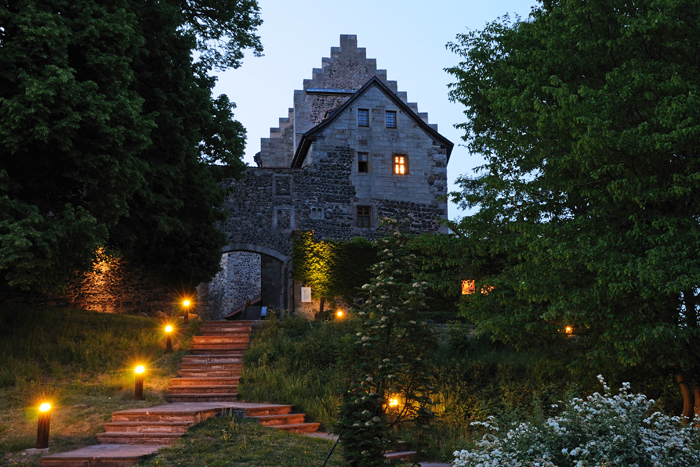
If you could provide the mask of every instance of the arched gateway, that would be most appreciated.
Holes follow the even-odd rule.
[[[228,235],[229,245],[223,249],[222,271],[209,285],[210,295],[223,297],[223,310],[232,310],[250,296],[254,276],[258,278],[263,304],[278,309],[307,310],[309,305],[298,302],[300,284],[292,284],[292,237],[298,231],[313,231],[317,238],[349,239],[358,236],[374,239],[381,235],[377,230],[379,219],[386,216],[404,220],[405,229],[413,233],[440,231],[437,219],[447,217],[447,205],[439,197],[447,192],[446,170],[453,144],[437,132],[437,126],[429,124],[427,114],[418,112],[417,104],[408,102],[406,92],[398,92],[396,82],[387,80],[386,70],[377,70],[375,59],[366,59],[364,48],[358,48],[356,35],[340,35],[340,47],[331,48],[331,58],[322,58],[322,69],[313,69],[313,79],[303,81],[303,90],[294,91],[294,106],[261,143],[261,150],[255,157],[258,167],[249,168],[244,179],[223,182],[232,191],[224,206],[231,215],[221,227]]]

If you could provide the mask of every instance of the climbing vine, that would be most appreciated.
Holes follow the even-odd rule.
[[[331,300],[337,297],[349,302],[353,297],[357,297],[360,293],[362,285],[368,282],[371,276],[369,269],[378,259],[376,246],[366,239],[358,237],[349,241],[337,240],[315,240],[311,232],[305,232],[293,242],[292,258],[294,266],[294,279],[302,282],[307,286],[311,287],[314,298],[324,298]]]
[[[416,255],[407,247],[408,237],[398,230],[396,221],[384,220],[390,232],[386,238],[378,240],[380,261],[371,268],[374,277],[362,287],[367,299],[359,312],[360,324],[348,344],[344,366],[347,375],[346,386],[335,431],[340,434],[346,458],[353,467],[383,466],[388,463],[382,453],[392,448],[394,425],[412,422],[418,435],[428,429],[432,416],[429,407],[432,388],[429,383],[430,369],[425,356],[436,347],[433,332],[425,321],[426,304],[424,300],[427,283],[413,280],[418,266]]]

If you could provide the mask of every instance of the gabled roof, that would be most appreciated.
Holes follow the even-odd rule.
[[[410,118],[434,140],[446,147],[448,162],[454,144],[441,135],[421,118],[384,83],[378,78],[374,76],[358,90],[344,104],[337,108],[332,110],[328,117],[322,122],[303,134],[293,158],[291,167],[296,168],[301,168],[311,145],[322,134],[324,130],[340,116],[346,110],[373,86],[378,88],[400,109]]]

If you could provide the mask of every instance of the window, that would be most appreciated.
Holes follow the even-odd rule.
[[[386,111],[386,128],[397,128],[397,112],[395,111]]]
[[[368,153],[359,152],[358,155],[358,172],[363,173],[368,173],[369,171],[368,158]]]
[[[313,219],[323,219],[324,217],[324,213],[323,208],[319,208],[313,207],[311,208],[310,217]]]
[[[357,213],[356,226],[362,228],[371,228],[371,206],[357,206]]]
[[[404,155],[394,155],[394,166],[393,173],[397,175],[406,175],[408,172],[408,156]]]
[[[358,126],[361,127],[369,127],[369,110],[367,109],[358,109]]]

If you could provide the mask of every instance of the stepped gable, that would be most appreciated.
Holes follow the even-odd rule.
[[[398,92],[397,81],[388,81],[386,69],[377,69],[376,59],[366,57],[366,48],[357,48],[357,35],[340,35],[340,47],[332,47],[330,57],[322,57],[322,67],[313,69],[312,78],[303,80],[303,90],[294,90],[294,107],[289,109],[287,117],[279,119],[279,126],[270,130],[270,138],[261,138],[261,150],[254,156],[258,167],[290,167],[293,157],[304,134],[331,116],[359,90],[373,78],[378,79],[428,125],[428,113],[418,113],[417,103],[408,103],[406,92]],[[436,132],[438,125],[430,125]]]

